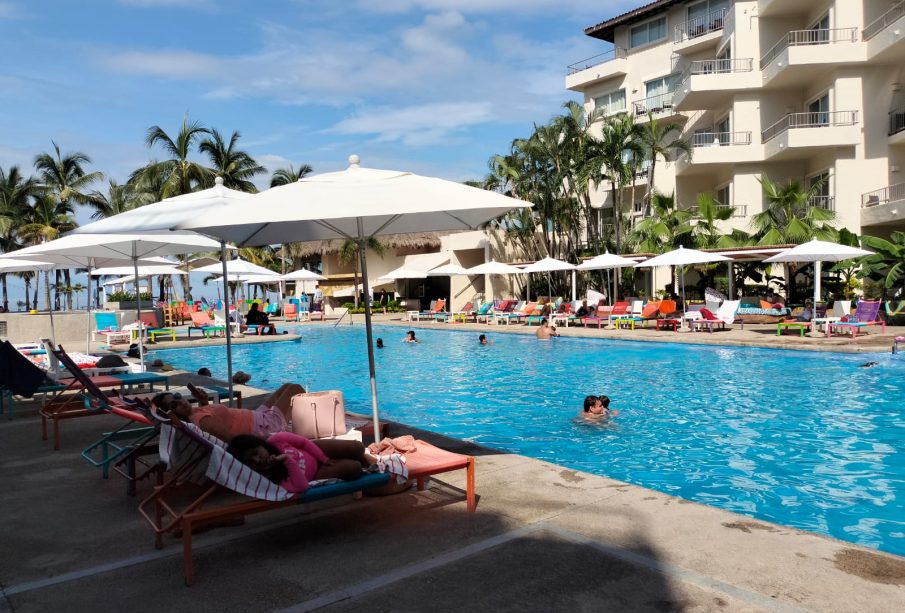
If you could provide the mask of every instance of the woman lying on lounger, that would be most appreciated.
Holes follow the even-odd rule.
[[[329,439],[313,441],[291,433],[284,432],[275,434],[267,439],[245,434],[235,436],[226,449],[230,454],[290,492],[301,493],[308,489],[310,480],[339,479],[350,481],[360,477],[363,471],[376,461],[366,455],[364,446],[359,441]]]
[[[279,432],[290,431],[289,422],[291,418],[291,397],[306,391],[300,385],[287,383],[282,386],[253,411],[245,409],[230,408],[222,404],[208,404],[207,395],[193,385],[187,384],[193,395],[198,401],[198,406],[192,406],[189,401],[180,395],[167,392],[160,393],[151,401],[161,411],[194,424],[202,430],[226,442],[230,442],[236,435],[251,434],[264,438]]]

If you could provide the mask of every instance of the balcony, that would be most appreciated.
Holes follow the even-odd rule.
[[[865,226],[884,225],[905,220],[905,183],[901,183],[863,194],[862,199],[861,224]]]
[[[763,145],[753,145],[751,131],[741,131],[737,132],[698,132],[692,135],[691,142],[693,149],[693,153],[691,157],[683,155],[676,162],[676,174],[682,176],[689,176],[705,174],[714,171],[716,165],[732,165],[742,163],[760,161],[763,157]]]
[[[761,18],[783,16],[797,14],[806,14],[813,9],[814,4],[813,0],[759,0],[758,5],[758,14]]]
[[[862,38],[867,44],[867,56],[870,61],[887,62],[900,62],[905,61],[905,35],[905,0],[901,0],[883,14],[868,25],[862,32]]]
[[[905,106],[892,110],[889,114],[889,130],[888,132],[890,144],[896,145],[901,144],[905,144]]]
[[[823,112],[790,113],[762,132],[762,142],[764,146],[764,159],[781,159],[810,156],[812,148],[832,148],[854,146],[860,143],[861,137],[857,111],[833,111]]]
[[[676,26],[674,30],[674,52],[679,53],[690,53],[698,51],[709,45],[715,46],[721,38],[724,24],[731,9],[724,8],[698,17]]]
[[[858,32],[856,28],[840,28],[836,29],[802,30],[791,31],[776,43],[760,60],[760,67],[762,72],[763,85],[772,87],[801,86],[802,81],[812,77],[814,65],[832,66],[866,61],[865,45],[858,42]]]
[[[697,60],[690,63],[683,73],[682,82],[676,93],[674,104],[678,111],[712,108],[718,105],[728,92],[761,87],[761,77],[753,71],[753,58],[743,58],[741,59],[719,59]]]
[[[647,120],[648,113],[652,115],[657,119],[661,119],[673,117],[684,117],[675,109],[674,100],[676,92],[669,92],[637,100],[632,102],[632,110],[634,114],[636,122],[642,122]]]
[[[830,211],[835,211],[835,204],[833,196],[815,196],[810,198],[807,203],[808,209],[817,208],[824,209]]]
[[[616,47],[609,51],[575,63],[567,67],[566,88],[575,91],[581,91],[588,86],[614,77],[625,76],[627,72],[627,49]]]

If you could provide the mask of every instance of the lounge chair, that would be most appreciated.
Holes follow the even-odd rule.
[[[299,321],[298,308],[294,303],[288,302],[283,304],[283,315],[284,321]]]
[[[61,380],[58,384],[41,387],[38,391],[54,392],[53,396],[39,411],[42,422],[42,440],[47,440],[47,420],[52,422],[54,439],[53,444],[54,450],[59,450],[61,444],[60,421],[74,418],[106,414],[106,412],[85,404],[83,394],[88,389],[102,394],[101,389],[118,388],[123,391],[126,386],[138,383],[160,383],[169,389],[169,378],[155,373],[136,373],[138,379],[131,378],[129,374],[89,376],[80,369],[60,345],[52,353],[73,378],[66,380]],[[67,394],[67,392],[77,392],[74,394]]]
[[[905,300],[901,300],[894,308],[892,305],[892,301],[886,301],[884,306],[887,317],[887,322],[890,318],[901,316],[905,316]]]
[[[611,315],[609,319],[611,324],[615,325],[616,328],[629,327],[634,330],[635,324],[640,322],[643,323],[642,315],[643,315],[645,306],[643,300],[637,299],[631,301],[631,307],[627,313],[620,315]]]
[[[203,336],[205,336],[225,334],[226,325],[216,325],[207,312],[202,311],[195,313],[189,313],[193,324],[188,327],[188,335],[190,339],[193,330],[200,330]]]
[[[880,301],[872,301],[862,300],[858,302],[854,315],[849,315],[850,320],[846,321],[844,319],[837,322],[829,323],[827,327],[827,337],[831,336],[833,332],[851,333],[853,339],[856,338],[859,330],[871,326],[881,326],[881,332],[885,333],[885,321],[878,318],[880,306]]]
[[[551,323],[555,324],[562,324],[566,328],[577,319],[572,310],[572,304],[569,302],[563,302],[559,307],[556,312],[551,315]]]
[[[192,526],[208,524],[296,504],[322,500],[388,484],[390,480],[390,474],[367,474],[354,481],[314,484],[302,494],[293,494],[238,461],[227,453],[223,442],[190,424],[180,422],[162,425],[159,451],[161,459],[170,467],[170,479],[139,504],[139,511],[154,531],[156,548],[163,548],[163,534],[180,530],[183,543],[183,568],[185,584],[190,587],[194,580],[192,536]],[[417,451],[405,457],[408,478],[416,479],[421,490],[424,486],[424,479],[430,475],[460,469],[467,470],[466,502],[469,513],[475,511],[474,461],[471,457],[444,451],[421,441],[416,441]],[[188,482],[204,486],[201,495],[186,504],[176,502],[180,487]],[[231,504],[213,507],[213,496],[219,489],[226,489],[247,497]]]
[[[621,301],[615,303],[606,319],[608,324],[612,325],[616,320],[627,317],[631,317],[636,304],[641,301]],[[639,314],[642,307],[643,309],[643,302],[641,306],[638,310]]]
[[[827,326],[831,323],[838,322],[844,317],[850,314],[851,308],[851,301],[845,300],[836,300],[833,304],[830,310],[822,317],[819,316],[811,320],[815,330],[820,330],[821,326]]]
[[[310,321],[316,320],[323,321],[325,320],[325,316],[323,300],[318,302],[313,302],[310,311],[308,311],[307,319]]]
[[[140,321],[124,327],[124,329],[130,330],[133,335],[141,334],[147,337],[151,343],[156,343],[158,336],[170,337],[172,341],[176,341],[176,331],[172,328],[166,328],[160,327],[156,314],[153,312],[142,312],[140,315]]]
[[[715,325],[725,329],[726,325],[733,323],[740,304],[739,300],[731,301],[727,300],[720,306],[715,314],[710,314],[709,310],[703,309],[700,313],[702,318],[692,319],[689,322],[692,331],[698,328],[702,328],[706,327],[711,334]]]
[[[494,323],[498,325],[503,321],[505,321],[507,326],[514,321],[517,323],[527,318],[534,313],[537,308],[537,302],[526,302],[522,301],[510,312],[498,314],[494,319]]]
[[[467,323],[469,318],[473,318],[475,314],[474,303],[470,300],[459,310],[451,312],[451,322],[458,322]]]
[[[110,345],[119,344],[129,344],[131,337],[130,331],[121,329],[118,321],[117,314],[111,311],[96,311],[94,314],[96,326],[94,333],[95,340],[99,336],[103,337],[104,341]]]
[[[494,302],[484,302],[476,312],[474,317],[475,323],[490,323],[490,322],[494,316],[493,310],[494,306]]]
[[[609,308],[605,304],[605,300],[601,299],[598,303],[594,315],[586,316],[579,319],[583,326],[587,327],[592,323],[596,323],[599,329],[604,323],[608,323],[611,314],[625,314],[629,307],[629,302],[618,302],[613,307]]]

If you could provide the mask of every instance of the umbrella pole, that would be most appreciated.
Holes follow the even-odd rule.
[[[365,314],[366,336],[368,348],[368,357],[374,433],[374,441],[378,442],[380,434],[379,415],[376,379],[372,326],[372,317],[370,300],[365,299]],[[366,258],[367,240],[364,236],[362,220],[357,218],[358,231],[359,255],[363,286],[368,288],[368,282]]]
[[[224,295],[224,307],[227,360],[227,378],[229,394],[227,404],[231,407],[233,396],[233,380],[231,347],[232,343],[231,336],[231,327],[229,319],[229,308],[228,306],[229,298],[227,268],[226,251],[225,241],[221,240],[220,247],[220,256],[223,274],[222,279]],[[238,321],[238,306],[237,308],[237,323]]]
[[[135,281],[137,320],[138,339],[140,366],[140,372],[145,372],[145,365],[143,341],[141,315],[141,300],[139,282],[137,260],[137,256],[133,245],[133,265]]]
[[[87,294],[88,298],[87,305],[86,328],[86,353],[90,355],[91,331],[91,324],[90,320],[91,314],[91,275],[93,268],[89,266],[87,277]]]
[[[821,290],[822,261],[815,261],[814,284],[814,298],[812,312],[816,314],[816,308],[820,298]]]
[[[577,299],[576,294],[576,280],[577,274],[575,270],[573,270],[572,273],[572,300],[574,303]]]

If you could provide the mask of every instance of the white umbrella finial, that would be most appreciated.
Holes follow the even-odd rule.
[[[356,168],[360,167],[360,158],[357,154],[353,154],[349,156],[348,161],[350,165],[350,168]]]
[[[223,178],[219,176],[218,175],[215,179],[215,185],[218,186],[222,186],[224,182]]]

